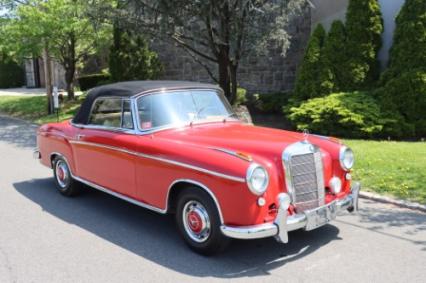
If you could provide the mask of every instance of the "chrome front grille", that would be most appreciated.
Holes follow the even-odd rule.
[[[286,184],[297,212],[301,212],[324,205],[324,192],[323,170],[321,153],[317,147],[307,142],[300,142],[289,146],[283,153],[283,163],[285,170]]]

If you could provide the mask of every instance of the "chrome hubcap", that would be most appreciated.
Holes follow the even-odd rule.
[[[69,181],[69,172],[67,164],[64,161],[60,160],[56,163],[55,169],[56,175],[56,179],[58,183],[61,188],[66,188],[67,185]]]
[[[207,240],[210,234],[211,229],[210,228],[211,226],[209,217],[207,211],[203,205],[197,201],[192,200],[186,203],[183,210],[183,222],[185,230],[188,236],[193,240],[199,243],[201,243]]]

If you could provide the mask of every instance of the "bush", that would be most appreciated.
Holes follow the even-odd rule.
[[[380,6],[377,0],[350,0],[346,15],[346,24],[347,44],[344,50],[349,55],[346,61],[347,66],[346,71],[349,75],[344,87],[345,90],[353,90],[369,88],[377,81],[380,71],[380,66],[377,57],[379,51],[381,47],[381,34],[383,31],[383,21],[381,15]]]
[[[406,0],[396,19],[396,26],[393,39],[393,45],[390,51],[389,66],[382,76],[381,80],[383,85],[388,81],[400,75],[405,72],[409,72],[415,69],[421,69],[426,72],[426,2],[423,0]]]
[[[323,26],[319,24],[315,29],[313,33],[310,38],[303,60],[298,70],[295,83],[294,94],[294,99],[300,101],[315,97],[321,96],[321,86],[320,79],[323,68],[321,60],[321,54],[324,41],[325,33]]]
[[[3,54],[4,55],[0,55],[0,88],[4,88],[21,87],[26,84],[25,83],[24,72],[23,68],[14,61]]]
[[[399,137],[405,133],[401,121],[401,117],[387,113],[383,113],[379,105],[369,93],[361,92],[348,92],[346,93],[337,93],[331,94],[325,97],[311,99],[303,103],[298,107],[293,107],[289,110],[288,119],[295,125],[298,130],[308,129],[313,132],[326,135],[353,138],[388,137],[386,136]]]
[[[262,111],[267,112],[275,112],[273,113],[281,112],[283,105],[284,107],[287,103],[289,98],[289,94],[287,93],[268,93],[264,94],[255,94],[253,95],[254,99],[254,104],[256,108]]]
[[[325,40],[322,55],[323,56],[324,70],[322,74],[321,84],[325,92],[329,93],[342,91],[345,87],[346,83],[345,83],[348,79],[345,63],[348,57],[345,49],[346,47],[346,34],[345,27],[342,21],[336,19],[332,24],[329,32]]]
[[[92,74],[90,75],[82,76],[78,78],[78,80],[80,87],[81,91],[85,91],[100,85],[101,82],[109,81],[110,79],[110,75],[108,74]]]
[[[414,135],[418,137],[426,137],[426,117],[425,113],[426,105],[426,71],[425,71],[419,69],[406,72],[399,76],[389,80],[385,86],[377,91],[377,95],[384,109],[401,114],[407,124],[410,124],[414,131]]]
[[[243,88],[239,87],[237,89],[237,94],[234,102],[234,106],[240,106],[238,105],[246,104],[247,100],[247,90]]]
[[[154,79],[158,78],[162,71],[162,65],[159,60],[157,54],[149,49],[147,41],[142,36],[133,34],[132,32],[121,29],[117,27],[114,27],[114,41],[110,51],[109,64],[109,69],[112,81],[144,80]]]

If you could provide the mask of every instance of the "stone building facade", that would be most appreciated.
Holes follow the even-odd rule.
[[[289,25],[289,33],[291,36],[291,45],[284,58],[281,54],[281,50],[269,50],[265,56],[254,56],[247,58],[243,58],[240,64],[238,74],[238,81],[240,86],[248,90],[249,93],[260,93],[283,92],[291,90],[294,83],[297,68],[302,59],[311,29],[311,16],[308,8],[303,15],[295,18]],[[164,72],[161,79],[180,80],[185,80],[205,82],[213,82],[205,69],[198,63],[184,50],[176,45],[168,43],[160,43],[156,42],[152,44],[151,48],[157,52],[160,60],[164,65]]]

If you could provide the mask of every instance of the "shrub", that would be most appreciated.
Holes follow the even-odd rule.
[[[155,79],[159,76],[162,70],[162,65],[159,60],[157,54],[149,49],[147,41],[141,35],[136,35],[129,31],[114,27],[113,44],[111,47],[109,61],[109,69],[112,81],[142,80]]]
[[[85,91],[97,86],[101,84],[99,83],[102,82],[109,81],[110,77],[110,75],[108,74],[92,74],[90,75],[82,76],[78,78],[78,80],[80,87],[81,91]]]
[[[377,0],[350,0],[346,15],[346,26],[347,42],[345,50],[349,55],[346,61],[346,72],[348,72],[348,79],[345,83],[344,89],[351,90],[370,88],[378,78],[380,69],[377,57],[379,51],[381,47],[381,34],[383,31],[383,21],[381,15],[380,6]]]
[[[321,84],[327,93],[338,92],[345,88],[345,83],[348,79],[345,63],[348,57],[345,49],[346,47],[346,36],[345,27],[342,21],[336,19],[332,24],[329,32],[325,40],[322,55],[323,56],[324,70],[322,74]]]
[[[234,102],[234,106],[240,106],[238,105],[246,104],[247,100],[247,93],[246,89],[239,87],[237,89],[237,94]]]
[[[0,53],[0,88],[22,87],[25,83],[24,75],[24,71],[23,68],[14,61],[3,54],[2,56]]]
[[[393,39],[393,45],[390,51],[389,66],[382,76],[382,85],[386,83],[387,81],[400,75],[405,72],[417,69],[421,69],[426,70],[426,1],[422,0],[406,0],[396,19],[396,26]]]
[[[347,92],[345,93],[337,93],[331,94],[325,97],[311,99],[303,103],[298,107],[292,107],[289,111],[288,119],[295,125],[298,130],[308,129],[316,133],[327,135],[351,138],[360,138],[389,136],[400,137],[403,131],[400,117],[397,115],[391,115],[382,113],[380,106],[370,94],[365,92]]]
[[[381,87],[376,93],[382,104],[384,109],[399,113],[403,118],[403,120],[412,130],[411,136],[422,137],[426,137],[426,117],[424,113],[426,106],[426,2],[423,0],[406,0],[396,19],[396,26],[393,41],[393,45],[390,51],[389,65],[387,69],[383,74],[381,78]]]
[[[300,101],[315,97],[321,96],[321,90],[320,75],[323,68],[321,60],[321,53],[324,41],[325,33],[323,26],[319,24],[316,28],[311,36],[307,46],[303,60],[301,64],[297,73],[295,84],[294,92],[293,94],[295,99]]]
[[[387,83],[384,87],[377,91],[377,95],[384,109],[401,114],[401,115],[406,123],[410,124],[414,131],[414,135],[418,137],[426,137],[426,117],[425,113],[426,105],[426,71],[419,69],[417,70],[407,71],[401,75],[390,80]]]
[[[267,93],[263,94],[253,94],[255,107],[260,110],[266,112],[281,112],[283,105],[284,107],[287,103],[289,98],[289,94],[287,93]]]

